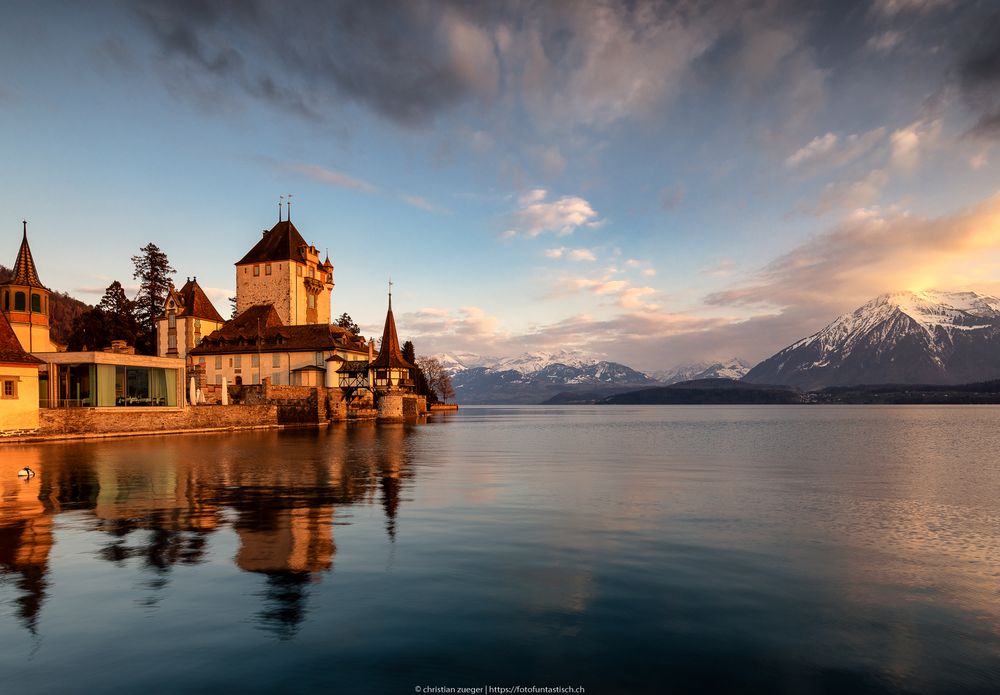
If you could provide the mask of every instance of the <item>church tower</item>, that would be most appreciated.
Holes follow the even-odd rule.
[[[254,305],[272,304],[284,325],[329,324],[331,313],[331,294],[334,286],[333,267],[328,257],[321,262],[318,249],[305,241],[290,219],[281,220],[279,212],[279,220],[236,265],[237,313],[241,314]]]
[[[26,230],[26,221],[24,221],[22,242],[14,265],[12,278],[0,287],[0,306],[24,350],[28,352],[53,352],[57,350],[57,346],[51,342],[49,322],[50,306],[50,292],[40,281],[27,239]]]

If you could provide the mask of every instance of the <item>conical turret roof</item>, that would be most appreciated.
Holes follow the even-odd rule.
[[[13,278],[6,284],[41,288],[46,289],[40,281],[33,259],[26,235],[26,222],[24,222],[24,228],[22,242],[13,269]]]
[[[390,294],[387,314],[379,353],[371,365],[376,368],[382,368],[415,369],[414,365],[405,360],[402,355],[393,315]]]

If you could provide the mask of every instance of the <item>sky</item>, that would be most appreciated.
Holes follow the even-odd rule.
[[[235,287],[235,262],[277,221],[279,196],[292,194],[291,219],[306,239],[329,254],[336,270],[331,315],[350,314],[369,336],[381,332],[390,275],[398,330],[422,355],[447,352],[509,357],[525,351],[573,350],[651,371],[700,360],[765,358],[881,293],[928,288],[1000,293],[1000,8],[996,1],[912,0],[747,0],[656,2],[211,2],[170,0],[161,2],[8,2],[0,23],[0,264],[14,264],[24,218],[42,282],[93,304],[114,279],[134,289],[130,257],[151,240],[167,253],[179,283],[194,275],[224,315]]]

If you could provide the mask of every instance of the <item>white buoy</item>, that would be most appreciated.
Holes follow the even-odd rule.
[[[196,380],[193,376],[190,378],[189,393],[189,401],[190,405],[196,405],[197,401],[197,391]]]
[[[220,401],[222,405],[229,405],[228,386],[228,379],[224,376],[221,383],[221,401]]]
[[[28,467],[23,468],[18,470],[18,477],[29,478],[35,475],[34,471]]]

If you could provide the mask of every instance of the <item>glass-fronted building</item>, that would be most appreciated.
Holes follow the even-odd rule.
[[[72,407],[184,407],[184,359],[98,352],[61,353],[37,353],[36,357],[47,363],[41,368],[39,388],[41,407],[57,408]]]

